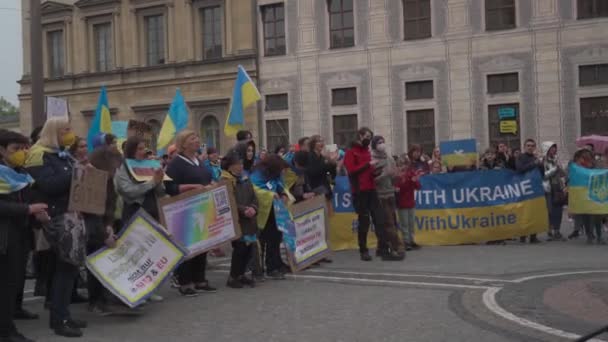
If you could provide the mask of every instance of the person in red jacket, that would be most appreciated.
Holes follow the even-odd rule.
[[[398,189],[397,202],[399,226],[403,236],[406,250],[418,249],[421,247],[415,243],[414,238],[415,214],[415,191],[420,189],[421,185],[419,179],[420,172],[413,168],[409,160],[404,160],[402,170],[397,178],[396,184]]]
[[[348,173],[353,197],[353,201],[355,210],[358,215],[358,240],[361,260],[366,261],[372,260],[367,247],[367,236],[370,224],[370,217],[374,224],[375,231],[378,241],[378,246],[377,255],[381,255],[388,250],[385,240],[382,233],[382,228],[384,220],[377,193],[374,180],[374,162],[371,158],[371,153],[369,149],[373,133],[368,127],[361,127],[358,132],[358,140],[352,143],[351,149],[346,152],[344,159],[344,165]]]

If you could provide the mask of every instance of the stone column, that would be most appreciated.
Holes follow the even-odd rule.
[[[302,113],[302,123],[300,132],[289,132],[295,138],[305,135],[318,134],[321,132],[320,122],[319,99],[319,81],[318,66],[319,66],[317,53],[318,49],[317,36],[316,28],[314,22],[314,0],[290,0],[289,6],[293,6],[297,4],[297,21],[296,25],[289,24],[286,30],[291,30],[296,29],[298,33],[297,51],[296,51],[301,89]],[[288,54],[293,53],[287,50]]]

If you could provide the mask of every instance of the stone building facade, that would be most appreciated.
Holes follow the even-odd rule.
[[[565,147],[564,154],[573,152],[575,139],[580,135],[608,133],[608,4],[601,0],[257,0],[258,39],[260,64],[261,90],[264,96],[264,140],[269,147],[305,136],[321,134],[329,141],[344,145],[354,138],[358,126],[368,126],[385,137],[395,153],[404,152],[412,143],[422,143],[427,152],[441,140],[475,137],[481,149],[503,141],[518,148],[526,138],[554,141]]]
[[[252,0],[46,0],[42,6],[45,95],[68,98],[72,123],[77,133],[86,134],[97,103],[100,86],[106,85],[113,120],[135,119],[150,123],[157,131],[161,126],[177,88],[181,90],[190,109],[190,127],[201,133],[204,142],[224,150],[233,144],[233,138],[224,137],[223,130],[238,64],[243,65],[253,79],[257,78],[255,35]],[[24,65],[20,96],[21,113],[29,113],[31,108],[29,34],[29,0],[22,0]],[[257,108],[252,108],[247,114],[247,126],[257,133]],[[21,118],[22,131],[31,132],[31,116],[23,114]]]

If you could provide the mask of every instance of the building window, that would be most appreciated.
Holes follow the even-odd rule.
[[[429,99],[433,99],[434,97],[433,81],[418,81],[414,82],[406,82],[405,86],[406,92],[406,99],[408,100]]]
[[[353,0],[328,0],[328,4],[330,28],[330,48],[345,48],[354,46],[354,23]]]
[[[55,77],[59,77],[64,75],[64,38],[62,30],[52,31],[47,33],[48,49],[49,76],[53,78]]]
[[[435,146],[435,128],[434,109],[427,109],[423,110],[415,110],[407,111],[407,138],[408,148],[415,144],[420,145],[425,153],[431,154]]]
[[[490,31],[511,29],[516,27],[516,13],[515,0],[485,0],[485,8],[486,30]]]
[[[101,24],[97,24],[93,26],[94,37],[95,51],[95,60],[96,70],[100,72],[107,71],[112,68],[112,32],[110,23],[105,23]]]
[[[284,8],[283,3],[279,3],[261,7],[264,39],[264,48],[265,56],[271,56],[286,55],[285,29]]]
[[[215,6],[213,7],[206,7],[202,9],[203,27],[203,54],[205,59],[222,58],[222,20],[223,14],[220,6]]]
[[[505,74],[495,74],[487,76],[487,91],[489,94],[508,93],[519,92],[518,73],[507,73]]]
[[[512,149],[521,149],[520,126],[520,121],[519,104],[515,103],[513,104],[508,104],[492,105],[488,106],[489,120],[489,130],[490,146],[498,146],[499,143],[504,143]]]
[[[581,98],[580,101],[581,127],[581,134],[582,136],[594,134],[608,136],[608,96],[602,96],[604,97]]]
[[[351,114],[347,115],[339,115],[333,116],[333,129],[334,143],[338,145],[341,148],[347,148],[351,142],[355,140],[357,136],[358,126],[358,120],[356,114]]]
[[[597,64],[595,65],[591,65],[579,66],[579,86],[585,86],[604,85],[608,84],[608,64]]]
[[[220,140],[220,125],[217,119],[211,115],[207,115],[201,122],[201,127],[200,131],[201,137],[201,142],[208,147],[213,147],[221,151]]]
[[[277,120],[267,120],[266,123],[267,148],[271,151],[274,151],[275,148],[279,146],[287,146],[289,143],[289,124],[287,119],[281,119]]]
[[[288,110],[288,94],[277,94],[273,95],[266,95],[265,100],[265,110],[267,111],[271,111]]]
[[[404,20],[404,40],[411,40],[428,38],[432,36],[431,21],[431,0],[404,0],[403,4],[404,14],[403,16]]]
[[[577,7],[578,19],[587,19],[603,17],[608,17],[608,1],[604,0],[577,0]]]
[[[150,66],[165,64],[165,52],[164,19],[164,15],[155,15],[153,16],[146,16],[145,19],[146,41],[146,47],[147,65]]]
[[[357,96],[356,87],[346,88],[332,89],[332,106],[357,105]]]

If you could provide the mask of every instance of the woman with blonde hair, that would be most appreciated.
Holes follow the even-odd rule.
[[[67,118],[54,118],[47,120],[40,134],[40,140],[31,148],[25,165],[28,172],[35,181],[32,189],[37,200],[48,204],[48,212],[52,222],[44,227],[45,236],[56,255],[55,271],[52,282],[52,289],[50,313],[50,326],[57,335],[68,337],[82,337],[82,328],[86,328],[86,322],[72,319],[69,309],[74,284],[79,272],[79,266],[83,263],[86,256],[84,234],[75,234],[74,229],[67,229],[65,221],[69,221],[83,228],[84,224],[77,224],[79,216],[68,212],[68,207],[74,160],[66,150],[75,143],[76,137]]]
[[[194,131],[188,130],[184,130],[178,134],[175,140],[175,144],[177,148],[177,154],[167,167],[166,173],[172,180],[167,188],[167,192],[173,196],[192,190],[198,190],[207,188],[212,182],[212,176],[208,169],[201,163],[197,157],[197,152],[200,147],[200,138]],[[177,270],[178,279],[180,284],[179,291],[183,296],[192,297],[197,296],[198,292],[214,292],[217,290],[210,286],[205,276],[207,257],[207,252],[192,258],[186,261],[179,266]]]

